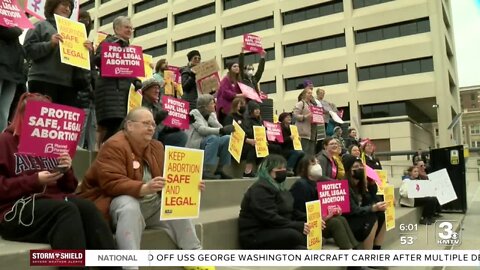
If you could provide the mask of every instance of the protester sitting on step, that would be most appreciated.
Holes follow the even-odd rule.
[[[322,167],[317,162],[314,156],[305,156],[300,160],[298,167],[298,174],[301,178],[294,183],[290,190],[290,192],[294,199],[294,208],[302,212],[306,213],[306,208],[305,203],[311,201],[318,200],[317,181],[322,180]],[[352,232],[346,219],[342,214],[341,209],[337,209],[325,214],[323,220],[327,224],[321,235],[325,238],[333,238],[336,244],[342,249],[353,249],[359,245],[359,244]]]
[[[324,150],[321,151],[316,157],[321,167],[323,172],[323,176],[322,180],[330,180],[339,179],[337,177],[339,173],[339,166],[338,162],[334,157],[337,153],[337,152],[340,147],[338,141],[331,137],[329,137],[323,140],[323,146]]]
[[[351,229],[358,242],[363,242],[363,248],[368,250],[371,249],[380,249],[383,242],[386,230],[385,217],[386,203],[382,201],[377,201],[377,196],[367,189],[364,166],[360,159],[348,154],[341,157],[345,168],[346,176],[349,182],[350,196],[350,213],[344,215],[349,223]]]
[[[343,150],[345,150],[338,146],[334,152],[333,157],[337,166],[337,172],[336,179],[340,180],[344,180],[345,178],[345,170],[341,159]],[[335,139],[338,145],[340,146],[341,144],[340,140],[336,139]]]
[[[348,136],[347,137],[345,140],[345,147],[348,149],[352,145],[360,146],[360,144],[358,140],[357,139],[357,132],[355,128],[351,127],[349,127],[347,133]]]
[[[218,121],[215,112],[215,101],[213,96],[208,94],[198,96],[196,109],[192,110],[190,113],[190,129],[187,131],[188,141],[186,145],[187,148],[202,149],[204,150],[204,162],[203,175],[204,179],[232,179],[229,175],[225,173],[225,167],[231,165],[231,156],[228,150],[228,146],[230,141],[230,135],[234,130],[233,125],[222,126]]]
[[[12,241],[43,243],[51,244],[52,249],[66,250],[73,249],[79,250],[92,249],[115,249],[114,241],[109,226],[92,202],[78,197],[73,194],[78,184],[72,169],[72,160],[68,153],[61,154],[56,158],[35,157],[19,153],[18,151],[26,104],[31,101],[37,101],[50,102],[50,98],[37,93],[24,93],[20,98],[14,119],[6,131],[0,134],[0,190],[0,234],[4,239]]]
[[[411,180],[419,180],[419,168],[415,166],[408,167],[408,174],[402,182],[400,189],[400,205],[407,207],[422,207],[423,205],[422,214],[419,223],[425,225],[432,225],[435,221],[435,212],[438,201],[436,197],[413,198],[409,198],[408,193],[408,186]]]
[[[167,111],[162,109],[160,90],[161,85],[155,78],[151,78],[143,81],[142,92],[143,97],[142,102],[142,106],[147,108],[151,111],[154,116],[155,122],[157,126],[155,133],[154,138],[160,140],[164,145],[168,145],[182,147],[186,145],[188,138],[186,133],[177,128],[165,126],[162,123],[168,115]]]
[[[291,113],[285,112],[279,115],[279,121],[281,126],[283,138],[283,143],[277,142],[273,143],[281,146],[281,153],[283,157],[287,159],[287,176],[291,176],[295,175],[294,171],[299,161],[305,154],[302,150],[294,150],[293,141],[293,137],[291,133],[290,127],[292,119]]]
[[[309,225],[306,222],[306,214],[294,209],[293,205],[294,201],[292,196],[285,186],[286,175],[286,160],[281,156],[273,154],[265,158],[259,168],[258,175],[258,179],[253,185],[249,187],[242,200],[238,223],[239,231],[239,240],[240,244],[243,249],[306,249],[307,245],[306,236],[310,231]]]
[[[348,153],[346,154],[350,154],[356,157],[361,158],[361,154],[360,147],[356,145],[352,144],[348,149]]]
[[[230,113],[232,105],[233,99],[240,97],[244,97],[244,96],[240,89],[238,84],[241,79],[240,75],[240,71],[238,63],[228,63],[227,66],[228,71],[224,78],[221,80],[219,89],[217,93],[217,105],[216,109],[219,122],[223,125],[232,124],[225,121],[226,116]]]
[[[190,219],[160,221],[161,201],[160,193],[165,185],[165,179],[162,175],[164,162],[164,146],[159,142],[152,139],[156,125],[152,114],[147,108],[139,107],[129,112],[123,124],[123,130],[118,132],[102,146],[96,159],[88,170],[80,190],[80,195],[95,202],[97,207],[112,223],[115,233],[118,248],[122,250],[139,250],[141,246],[141,239],[144,229],[150,227],[162,227],[180,249],[202,249],[201,244],[195,232],[194,225]],[[198,188],[205,189],[203,180]]]
[[[231,111],[230,109],[230,114],[226,116],[224,121],[226,125],[228,125],[232,124],[234,120],[240,125],[243,123],[245,117],[246,107],[246,102],[244,97],[236,97],[232,102]]]
[[[423,160],[417,160],[415,164],[415,165],[418,169],[419,175],[418,174],[418,179],[424,180],[428,180],[429,179],[428,176],[427,166],[424,162]],[[442,217],[442,215],[440,213],[442,212],[442,208],[440,204],[439,205],[438,201],[437,199],[435,210],[434,217]]]

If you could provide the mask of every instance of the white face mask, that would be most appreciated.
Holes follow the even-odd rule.
[[[316,180],[320,179],[322,177],[323,173],[322,167],[318,164],[316,164],[310,167],[310,171],[309,173],[312,178]]]
[[[252,70],[248,70],[247,73],[249,76],[253,76],[254,75],[254,71]]]

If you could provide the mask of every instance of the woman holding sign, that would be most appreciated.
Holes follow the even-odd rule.
[[[29,101],[36,101],[51,102],[48,97],[38,94],[26,93],[21,96],[12,124],[0,136],[0,183],[0,235],[6,240],[26,242],[47,243],[51,245],[52,249],[115,249],[114,241],[110,228],[100,213],[92,202],[76,197],[73,193],[76,189],[78,183],[71,168],[72,160],[68,154],[63,154],[56,158],[35,157],[24,154],[18,152],[18,146],[21,139],[21,129],[23,124],[25,108]]]
[[[293,114],[296,120],[296,125],[298,129],[301,140],[302,148],[305,153],[311,155],[315,154],[315,147],[317,139],[317,124],[313,123],[313,115],[310,109],[311,106],[316,106],[312,93],[312,89],[308,87],[303,90],[301,95],[299,96],[299,100],[294,109]]]
[[[306,249],[307,241],[306,235],[311,231],[306,221],[306,214],[294,209],[292,196],[285,186],[285,182],[287,174],[285,166],[287,161],[281,156],[277,155],[269,155],[261,164],[259,170],[259,178],[246,192],[242,201],[238,224],[239,226],[239,238],[240,244],[243,249]]]
[[[317,188],[317,181],[322,180],[322,167],[318,164],[316,159],[312,156],[305,156],[300,162],[298,168],[298,173],[301,178],[294,183],[290,190],[291,193],[294,199],[294,208],[300,211],[306,213],[306,202],[317,200],[319,199]],[[336,208],[328,213],[322,213],[323,221],[327,224],[322,234],[326,238],[333,238],[337,246],[344,250],[353,249],[359,245],[359,244],[352,232],[346,219],[341,215],[342,211],[338,208]]]
[[[238,63],[227,63],[228,72],[226,76],[221,80],[219,89],[217,95],[217,108],[216,108],[219,121],[222,125],[228,125],[233,123],[227,123],[224,121],[231,110],[232,102],[235,98],[244,96],[239,88],[238,84],[241,80],[240,73],[240,69]]]
[[[345,169],[346,176],[349,181],[350,193],[350,213],[344,214],[357,240],[361,242],[363,241],[363,249],[380,249],[383,242],[386,231],[385,217],[386,203],[382,201],[377,201],[377,198],[374,193],[368,191],[366,182],[364,166],[362,160],[346,153],[342,159]]]

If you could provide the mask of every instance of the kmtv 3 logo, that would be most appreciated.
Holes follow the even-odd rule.
[[[444,246],[459,246],[461,243],[461,233],[460,226],[461,226],[460,222],[451,220],[448,221],[440,220],[435,222],[435,235],[437,244]],[[454,231],[458,228],[458,232]]]

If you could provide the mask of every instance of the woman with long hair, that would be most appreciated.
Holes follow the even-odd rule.
[[[323,140],[323,150],[316,157],[323,171],[323,180],[329,180],[340,179],[336,177],[339,175],[339,166],[338,161],[333,157],[338,154],[336,153],[340,147],[338,141],[331,137],[329,137]]]
[[[241,97],[236,97],[232,102],[231,110],[229,115],[225,117],[224,124],[225,125],[230,125],[235,121],[240,125],[242,124],[245,118],[246,106],[246,102],[245,98]]]
[[[315,147],[317,139],[317,124],[312,123],[313,118],[312,117],[313,115],[309,108],[312,106],[316,106],[316,104],[312,94],[312,89],[307,86],[299,96],[299,102],[295,106],[293,112],[294,117],[296,121],[295,125],[297,126],[299,134],[301,141],[303,151],[307,154],[314,155],[315,153]]]
[[[6,240],[26,242],[47,243],[51,245],[52,249],[115,249],[113,235],[106,221],[92,202],[76,197],[73,193],[76,189],[78,183],[71,168],[72,160],[68,153],[61,154],[58,158],[47,158],[30,156],[18,152],[18,148],[24,116],[25,108],[29,102],[36,101],[51,102],[50,98],[40,94],[26,93],[21,96],[17,108],[15,117],[6,131],[0,134],[0,182],[0,235]],[[59,170],[61,166],[63,170]]]
[[[271,154],[262,163],[259,168],[258,175],[258,180],[247,190],[242,201],[239,217],[239,238],[240,244],[243,249],[306,249],[307,244],[306,237],[310,230],[309,226],[306,222],[306,214],[294,209],[292,196],[285,186],[285,182],[287,174],[286,167],[286,161],[282,156]]]
[[[240,69],[238,63],[228,63],[227,66],[228,71],[225,77],[221,80],[219,89],[217,95],[217,114],[219,121],[222,125],[230,124],[232,123],[225,123],[226,116],[230,113],[231,109],[232,101],[237,97],[245,97],[242,93],[238,84],[241,80],[240,73]]]
[[[298,166],[298,174],[301,178],[295,182],[291,188],[290,191],[294,199],[294,208],[300,211],[306,213],[306,209],[305,202],[318,200],[317,182],[322,180],[322,169],[315,158],[316,157],[309,155],[311,156],[306,156],[301,159]],[[355,238],[345,217],[341,215],[341,210],[338,209],[328,213],[323,213],[322,221],[326,223],[322,236],[326,238],[333,238],[336,244],[342,249],[352,249],[358,246],[359,242]]]

